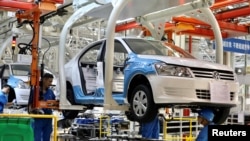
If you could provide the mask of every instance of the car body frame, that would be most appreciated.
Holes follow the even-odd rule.
[[[225,121],[227,115],[229,114],[230,108],[235,106],[238,102],[238,90],[239,84],[233,69],[225,65],[198,60],[190,54],[179,47],[165,42],[138,38],[130,38],[116,37],[114,43],[114,58],[113,67],[112,98],[120,105],[128,105],[127,117],[131,120],[145,122],[149,121],[157,114],[158,108],[164,107],[185,108],[190,108],[195,110],[206,107],[212,108],[216,114],[215,120],[217,124]],[[104,100],[105,58],[106,44],[106,40],[102,39],[87,46],[68,62],[65,65],[65,73],[67,89],[67,98],[70,103],[74,105],[83,105],[87,107],[99,106],[103,106]],[[74,118],[79,113],[76,111],[64,110],[64,117]]]

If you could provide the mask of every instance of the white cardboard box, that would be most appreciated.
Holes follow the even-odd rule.
[[[32,55],[20,54],[16,54],[18,55],[14,55],[14,62],[22,63],[26,63],[30,64],[32,61]]]

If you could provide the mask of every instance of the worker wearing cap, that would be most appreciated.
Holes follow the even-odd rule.
[[[34,118],[34,141],[50,141],[50,137],[53,130],[52,125],[52,119],[50,118]],[[43,75],[42,82],[42,87],[41,91],[42,95],[42,99],[45,101],[50,100],[55,100],[55,96],[53,91],[50,88],[52,82],[54,77],[53,76],[52,74],[46,73]],[[32,109],[32,108],[31,104],[33,103],[33,99],[34,93],[32,89],[32,91],[29,100],[29,108],[31,113],[36,114],[42,114],[49,115],[53,114],[53,113],[52,109],[45,108],[41,109]]]
[[[213,125],[214,123],[213,124],[214,115],[213,111],[210,109],[201,109],[203,110],[199,111],[198,120],[199,124],[202,124],[203,126],[203,127],[199,133],[198,138],[197,136],[196,141],[208,141],[208,125]]]

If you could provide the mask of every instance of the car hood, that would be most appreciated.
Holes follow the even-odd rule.
[[[151,59],[162,61],[168,63],[166,64],[171,64],[183,66],[199,68],[213,69],[218,70],[226,70],[233,71],[231,70],[233,69],[228,66],[220,64],[208,62],[207,61],[203,61],[196,59],[186,58],[170,57],[163,56],[149,55],[140,55],[137,57]]]

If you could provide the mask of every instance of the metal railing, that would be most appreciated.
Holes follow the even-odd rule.
[[[99,128],[99,138],[103,137],[102,136],[102,134],[110,135],[111,134],[111,130],[110,123],[111,121],[109,116],[105,115],[101,115],[100,117]],[[107,126],[105,129],[104,126],[103,122],[104,120],[108,123],[106,124]]]
[[[197,121],[197,118],[189,117],[191,118],[176,118],[168,119],[164,118],[165,121],[163,121],[163,139],[166,140],[177,140],[194,141],[195,139],[195,135],[194,137],[193,132],[196,131],[192,128],[196,128],[194,129],[198,130],[198,124],[193,125],[194,121]],[[175,135],[170,136],[168,136],[172,134],[169,133],[168,135],[167,131],[169,129],[173,129],[173,128],[177,129],[179,128],[178,136],[175,131]],[[169,127],[168,128],[167,123],[173,122],[173,121],[180,124],[177,126]],[[189,128],[188,133],[183,131],[183,128]],[[189,124],[185,126],[183,126],[182,127],[183,123],[188,123],[189,121]]]

